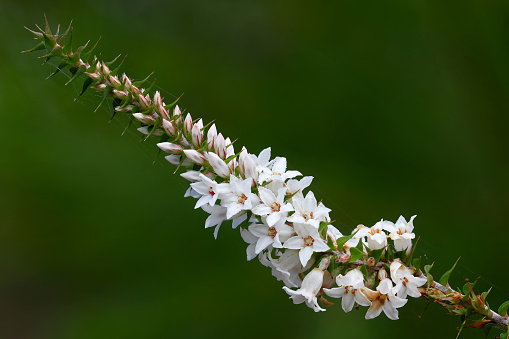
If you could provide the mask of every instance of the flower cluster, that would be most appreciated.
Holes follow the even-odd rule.
[[[480,328],[489,323],[507,331],[508,317],[493,312],[485,301],[487,293],[476,295],[468,282],[460,292],[451,289],[448,282],[452,269],[443,275],[438,284],[429,273],[431,265],[424,266],[424,274],[420,269],[420,258],[413,259],[414,243],[413,223],[415,215],[408,222],[402,216],[394,223],[383,219],[371,227],[360,225],[348,235],[344,235],[332,225],[329,209],[316,199],[312,191],[305,192],[314,178],[287,169],[287,160],[282,157],[271,158],[271,149],[267,148],[257,155],[249,153],[244,146],[236,153],[233,140],[217,132],[215,124],[206,124],[178,108],[177,100],[167,105],[159,91],[153,91],[148,79],[135,82],[125,74],[117,76],[121,64],[114,69],[109,68],[115,62],[100,62],[92,53],[95,47],[85,52],[86,44],[73,51],[67,39],[72,32],[71,27],[61,36],[52,34],[47,22],[46,29],[32,32],[40,43],[27,52],[44,50],[48,52],[40,58],[60,57],[62,61],[53,75],[68,66],[72,74],[69,83],[84,75],[85,79],[80,96],[89,88],[103,93],[105,98],[112,97],[115,113],[125,113],[142,125],[137,130],[147,137],[159,138],[157,145],[166,155],[165,160],[185,170],[180,175],[191,183],[185,195],[197,199],[195,206],[208,214],[204,228],[214,227],[215,238],[223,222],[232,221],[233,228],[239,228],[242,239],[247,243],[247,260],[258,258],[261,263],[271,269],[273,276],[285,284],[283,288],[295,304],[304,303],[316,312],[325,310],[320,305],[334,305],[324,297],[341,298],[342,309],[348,313],[356,305],[368,307],[365,317],[370,320],[384,312],[389,319],[398,319],[398,309],[406,304],[408,296],[416,298],[423,296],[446,307],[451,314],[468,316],[474,313],[484,318],[468,326]],[[506,301],[498,312],[505,315],[509,305]]]

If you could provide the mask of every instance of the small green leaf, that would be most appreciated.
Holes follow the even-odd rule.
[[[386,248],[382,248],[382,249],[373,250],[371,253],[371,255],[375,260],[377,262],[379,261],[382,254],[385,249]]]
[[[94,51],[98,44],[101,38],[100,36],[98,40],[95,44],[88,52],[82,54],[82,58],[83,62],[87,63],[93,51]]]
[[[66,38],[65,45],[63,45],[63,54],[66,55],[70,54],[72,50],[72,38],[73,34],[72,27],[68,33],[66,33]]]
[[[434,280],[433,276],[431,274],[427,274],[427,286],[428,288],[433,284]]]
[[[499,308],[498,311],[499,315],[504,316],[506,315],[509,308],[509,301],[505,301]]]
[[[347,242],[352,238],[354,237],[356,233],[354,233],[348,236],[344,236],[337,239],[337,246],[338,248],[342,248],[346,242]]]
[[[350,252],[351,256],[350,260],[348,262],[350,263],[360,259],[361,258],[365,255],[362,251],[354,247],[352,247],[351,249],[350,247]]]
[[[416,257],[413,261],[413,267],[415,268],[415,272],[418,273],[420,271],[421,257],[417,258]]]
[[[428,275],[430,271],[434,264],[430,264],[432,265],[425,265],[424,267],[424,271],[426,275]]]
[[[445,286],[449,285],[448,284],[448,281],[454,269],[460,258],[459,257],[451,269],[444,273],[440,279],[439,278],[439,283]]]
[[[46,49],[44,42],[40,42],[40,43],[36,45],[36,46],[31,49],[23,51],[22,53],[34,52],[35,51]]]
[[[74,100],[77,100],[80,96],[84,94],[85,92],[93,82],[92,78],[88,77],[87,77],[84,82],[82,88],[81,92],[79,94]]]
[[[501,339],[508,339],[508,337],[509,333],[507,332],[503,333],[501,333],[500,338]]]
[[[60,72],[62,70],[69,66],[69,65],[66,60],[65,59],[61,61],[54,72],[49,75],[46,79],[48,79]]]
[[[368,276],[368,272],[366,266],[363,264],[361,267],[361,271],[363,274],[365,278],[366,280]]]

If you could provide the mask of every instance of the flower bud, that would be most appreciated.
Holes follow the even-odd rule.
[[[156,111],[160,114],[162,118],[168,120],[168,121],[172,119],[171,118],[169,111],[163,106],[165,105],[158,105],[160,106],[156,106]]]
[[[193,125],[192,122],[192,118],[190,114],[191,113],[188,113],[184,121],[184,128],[183,128],[185,136],[189,136],[191,133]]]
[[[209,152],[208,155],[208,160],[210,164],[218,176],[225,178],[229,178],[230,174],[231,173],[229,168],[223,160],[217,155],[215,153]]]
[[[147,110],[148,110],[151,105],[151,101],[148,93],[146,96],[144,96],[141,94],[139,94],[138,99],[139,97],[139,102],[142,109],[146,111]]]
[[[215,146],[215,152],[222,160],[226,159],[226,153],[225,140],[222,134],[220,132],[217,136]]]
[[[176,125],[179,126],[181,125],[183,120],[182,119],[182,114],[180,109],[178,105],[176,105],[173,111],[173,116],[172,118],[176,120],[174,120]]]
[[[113,89],[113,95],[114,93],[115,97],[121,100],[126,100],[128,98],[128,94],[127,90],[124,90],[120,91],[115,89],[114,91]]]
[[[162,126],[165,131],[169,136],[173,138],[177,136],[177,131],[175,125],[171,122],[165,119],[163,119]]]
[[[217,136],[217,132],[215,124],[213,124],[209,129],[207,133],[207,149],[209,152],[214,150],[215,146],[215,139]]]
[[[153,130],[149,130],[149,126],[144,126],[136,129],[141,133],[145,135],[149,135],[153,137],[161,137],[164,133],[164,131],[162,129],[158,128],[152,131]]]
[[[255,183],[258,179],[258,173],[256,170],[256,165],[252,158],[249,155],[246,148],[243,148],[243,149],[239,157],[239,165],[240,173],[246,178],[252,178]]]
[[[205,156],[199,152],[193,149],[188,149],[183,151],[187,158],[191,161],[199,165],[204,165],[204,164],[207,160]]]
[[[109,76],[110,72],[111,72],[108,66],[103,62],[102,65],[102,72],[105,77]]]
[[[388,275],[385,269],[383,268],[381,268],[378,272],[378,278],[381,282],[384,279],[388,278]]]
[[[117,76],[109,76],[109,80],[113,87],[118,88],[121,86],[121,82],[119,80]]]
[[[161,96],[159,91],[156,91],[154,95],[153,101],[156,106],[161,106],[163,103]]]
[[[183,178],[189,181],[194,182],[200,182],[201,180],[200,176],[198,176],[202,173],[199,171],[195,171],[191,170],[180,174]]]
[[[197,149],[201,147],[203,142],[203,130],[202,132],[203,124],[202,119],[200,119],[197,123],[193,125],[192,130],[192,142],[193,146]]]
[[[156,120],[158,116],[153,112],[151,114],[135,113],[133,113],[133,116],[138,120],[144,124],[149,125],[154,125]]]
[[[134,108],[134,106],[132,105],[127,105],[123,107],[118,106],[114,108],[116,112],[125,113],[131,113]]]
[[[167,153],[176,154],[181,154],[183,150],[182,146],[174,143],[166,142],[161,142],[163,143],[158,143],[157,146],[163,151]]]

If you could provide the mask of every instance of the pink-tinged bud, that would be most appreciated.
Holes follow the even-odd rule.
[[[162,105],[158,105],[160,106],[156,106],[156,109],[163,119],[170,120],[171,120],[171,117],[169,111]]]
[[[169,155],[164,158],[173,165],[174,165],[178,166],[180,163],[181,156],[177,155]]]
[[[173,115],[172,119],[176,119],[174,121],[177,126],[181,126],[183,120],[181,111],[178,105],[177,104],[173,111]]]
[[[133,97],[137,97],[141,95],[142,92],[135,86],[133,85],[132,84],[131,89],[133,93]]]
[[[99,84],[95,86],[91,87],[93,89],[99,91],[104,91],[108,86],[106,84],[102,83],[100,84]]]
[[[154,93],[154,97],[153,101],[156,106],[161,106],[163,103],[161,96],[159,91],[156,91],[155,95]]]
[[[207,150],[209,151],[213,151],[215,148],[215,140],[217,136],[217,132],[215,124],[213,124],[209,129],[207,133]]]
[[[174,154],[181,154],[183,150],[183,147],[180,145],[174,143],[166,142],[161,142],[163,143],[158,143],[157,146],[163,151],[167,153]]]
[[[374,266],[376,262],[376,261],[374,257],[370,257],[366,260],[368,261],[366,262],[368,266]]]
[[[132,111],[134,107],[133,105],[127,105],[123,107],[118,106],[114,108],[116,112],[124,113],[128,113],[132,112]]]
[[[119,88],[121,86],[121,82],[119,80],[117,76],[110,76],[109,79],[110,83],[114,86],[112,87]]]
[[[202,146],[204,134],[202,130],[203,126],[203,123],[201,119],[198,122],[192,126],[192,143],[194,147],[198,149]]]
[[[180,116],[181,115],[181,111],[178,105],[176,105],[173,111],[173,117],[178,116]]]
[[[162,127],[169,136],[174,138],[175,137],[177,136],[177,132],[176,128],[173,123],[167,120],[163,119]]]
[[[128,92],[125,90],[121,91],[117,90],[113,90],[113,94],[119,99],[122,100],[126,100],[128,96]]]
[[[208,160],[210,164],[218,176],[225,178],[229,178],[230,174],[231,173],[229,168],[225,162],[216,154],[212,152],[208,152]]]
[[[184,121],[184,126],[183,131],[184,129],[184,134],[187,136],[191,134],[192,129],[193,125],[192,122],[192,118],[190,114],[188,113]]]
[[[107,77],[110,73],[111,72],[108,66],[104,63],[102,65],[102,72],[105,77]]]
[[[133,116],[138,120],[144,124],[149,125],[153,125],[155,122],[157,118],[157,116],[153,111],[151,114],[135,113],[133,113]]]
[[[220,132],[217,136],[215,146],[215,152],[222,160],[226,159],[226,153],[225,140],[222,134]]]
[[[229,170],[232,172],[230,173],[235,173],[235,169],[238,167],[238,163],[236,158],[233,158],[228,164]]]
[[[258,179],[258,173],[256,170],[256,165],[254,161],[249,155],[246,148],[243,148],[243,149],[239,157],[239,165],[240,173],[246,178],[251,178],[255,181],[259,180]]]
[[[192,182],[200,182],[201,180],[200,176],[201,172],[200,171],[196,171],[190,170],[189,171],[179,174],[185,179]]]
[[[231,138],[227,138],[225,139],[226,153],[226,158],[231,157],[229,156],[235,155],[235,153],[234,149],[233,144],[230,139]]]
[[[381,282],[384,279],[388,278],[388,275],[385,269],[383,268],[378,271],[378,277]]]
[[[148,126],[144,126],[137,129],[139,132],[145,135],[149,135],[153,137],[161,137],[164,133],[163,129],[157,128],[151,133]]]
[[[98,72],[95,72],[91,73],[87,73],[90,78],[95,81],[97,81],[101,78],[101,74]]]
[[[144,96],[141,94],[138,96],[140,105],[143,110],[148,110],[151,105],[151,101],[148,93],[146,96]]]
[[[122,80],[127,88],[131,88],[132,84],[132,82],[130,78],[124,73],[122,76]]]
[[[207,160],[205,156],[201,153],[193,149],[188,149],[183,151],[187,158],[191,161],[199,165],[204,165]]]
[[[339,258],[339,262],[344,263],[349,261],[351,257],[347,253],[343,253]]]

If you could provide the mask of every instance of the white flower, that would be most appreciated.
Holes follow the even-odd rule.
[[[194,209],[198,208],[207,203],[211,206],[215,205],[217,200],[220,195],[229,192],[229,185],[225,183],[218,184],[216,181],[210,179],[201,173],[198,177],[202,180],[200,182],[192,183],[191,186],[194,190],[202,195],[197,202]]]
[[[371,302],[367,298],[362,292],[360,288],[364,286],[364,278],[362,272],[358,268],[350,271],[344,276],[340,275],[336,277],[337,288],[327,289],[322,290],[328,295],[335,298],[342,298],[342,307],[345,312],[351,311],[356,303],[362,306],[370,306]]]
[[[412,245],[412,241],[415,237],[415,233],[412,233],[414,227],[413,225],[413,221],[416,216],[416,214],[410,218],[408,224],[403,216],[400,216],[395,224],[389,221],[385,221],[384,228],[390,232],[389,237],[394,241],[394,245],[397,251],[411,250]]]
[[[257,241],[255,251],[257,255],[259,253],[270,245],[272,245],[276,248],[282,248],[282,243],[289,239],[294,231],[292,227],[285,224],[284,220],[280,220],[279,222],[272,226],[268,226],[267,224],[253,224],[249,227],[249,231],[255,236],[259,237]]]
[[[383,310],[387,317],[392,320],[398,320],[398,312],[396,309],[401,307],[408,303],[406,299],[399,298],[392,293],[392,289],[393,285],[390,279],[387,278],[382,280],[377,288],[376,292],[368,288],[364,287],[360,288],[362,292],[371,302],[371,306],[368,310],[365,316],[366,319],[372,319],[378,316]]]
[[[249,230],[240,228],[242,229],[240,229],[241,236],[244,241],[250,245],[246,248],[247,260],[249,261],[256,257],[257,253],[256,254],[255,249],[258,239],[258,237],[252,234]]]
[[[311,183],[314,177],[310,176],[306,176],[301,179],[302,180],[291,179],[286,182],[287,194],[287,195],[292,196],[292,200],[294,198],[299,198],[303,199],[303,190],[308,187]]]
[[[427,283],[427,279],[413,276],[412,272],[405,266],[401,262],[393,261],[390,267],[391,277],[392,281],[397,285],[392,289],[392,293],[396,294],[399,297],[405,299],[408,295],[415,298],[419,298],[421,294],[417,288]]]
[[[328,213],[332,210],[325,207],[321,202],[318,205],[314,195],[312,191],[309,191],[304,199],[297,198],[293,200],[293,205],[295,209],[295,213],[288,217],[288,221],[302,223],[306,223],[312,225],[316,228],[318,228],[321,221],[328,221],[329,219]]]
[[[228,166],[219,156],[212,152],[208,152],[208,159],[209,163],[212,167],[217,175],[223,178],[228,178],[231,174],[230,170]]]
[[[287,249],[284,253],[276,252],[281,255],[276,259],[272,258],[270,251],[265,254],[270,261],[273,267],[272,273],[279,281],[283,281],[286,286],[293,287],[297,287],[301,285],[301,280],[298,274],[305,270],[301,264],[299,257],[299,251],[295,250],[291,250]],[[310,266],[309,263],[312,263],[311,259],[307,266]]]
[[[302,266],[306,266],[314,251],[315,252],[323,252],[329,250],[328,246],[325,242],[320,236],[317,229],[315,229],[312,225],[300,223],[294,223],[294,230],[296,231],[297,235],[290,238],[282,245],[286,248],[299,250],[299,256]]]
[[[259,183],[276,181],[280,181],[284,182],[288,179],[290,179],[303,174],[297,171],[286,171],[287,163],[286,158],[281,157],[277,157],[272,164],[272,168],[268,171],[264,169],[259,175]]]
[[[252,210],[254,214],[263,216],[267,216],[267,221],[268,226],[272,226],[281,220],[286,221],[286,218],[289,212],[294,210],[290,203],[285,203],[284,200],[286,192],[286,188],[281,188],[278,192],[277,198],[272,191],[263,187],[259,187],[259,194],[260,198],[263,203],[253,208]]]
[[[298,290],[294,291],[289,288],[285,286],[283,288],[290,296],[291,299],[293,299],[294,304],[299,304],[305,302],[307,306],[311,308],[316,312],[321,311],[325,311],[325,309],[322,309],[318,304],[316,295],[320,290],[322,286],[324,272],[318,268],[314,268],[311,272],[309,272],[303,280],[301,286]]]
[[[207,204],[200,207],[206,212],[210,214],[210,215],[206,220],[205,224],[205,228],[216,226],[213,237],[217,239],[217,235],[222,222],[228,219],[226,216],[227,214],[227,210],[225,207],[217,205],[211,206]]]
[[[367,238],[368,246],[371,250],[374,250],[381,249],[387,246],[387,234],[383,231],[384,227],[384,222],[383,220],[381,221],[376,223],[375,225],[368,229],[368,233],[366,234]]]
[[[247,179],[243,180],[231,175],[230,178],[230,188],[231,192],[225,194],[220,203],[227,208],[227,218],[229,219],[233,216],[244,210],[250,210],[259,203],[259,199],[255,194],[251,193],[251,180]]]

